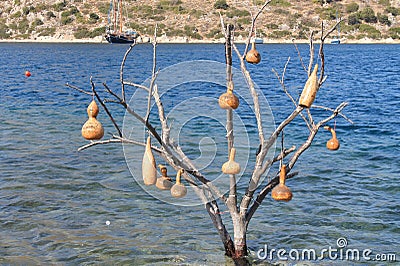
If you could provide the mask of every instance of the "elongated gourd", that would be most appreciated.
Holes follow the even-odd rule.
[[[151,149],[151,142],[150,135],[147,139],[145,150],[143,157],[142,164],[142,172],[143,180],[145,185],[153,185],[156,183],[157,177],[156,163]]]
[[[233,93],[233,82],[230,82],[229,84],[226,92],[220,95],[219,100],[218,102],[220,107],[223,109],[237,109],[239,105],[239,100],[237,96]]]
[[[81,129],[81,133],[84,138],[88,140],[97,140],[101,139],[104,135],[104,130],[101,123],[96,119],[97,116],[99,112],[99,108],[94,100],[92,100],[87,109],[88,119],[84,124]]]
[[[319,88],[318,83],[317,74],[318,68],[318,64],[315,64],[315,66],[304,87],[300,97],[299,100],[299,105],[308,108],[310,108],[316,97],[316,94]]]
[[[334,129],[328,126],[324,126],[324,130],[325,129],[331,132],[332,136],[332,138],[331,139],[327,141],[326,146],[329,150],[338,150],[340,146],[340,143],[336,136],[336,133]]]
[[[257,64],[261,61],[261,57],[260,53],[256,50],[256,47],[255,42],[252,42],[252,47],[247,53],[245,58],[247,62],[253,64]]]
[[[171,178],[170,179],[167,175],[167,169],[165,166],[161,165],[159,165],[160,170],[162,174],[163,175],[157,178],[156,187],[162,190],[167,190],[171,189],[171,188],[173,184]]]
[[[234,161],[236,152],[236,149],[232,147],[229,156],[229,160],[222,165],[222,172],[226,174],[239,174],[241,169],[240,164]]]
[[[187,193],[187,190],[184,184],[181,183],[181,176],[184,171],[185,170],[181,169],[177,172],[176,178],[176,182],[172,187],[170,191],[171,191],[171,195],[176,198],[180,198],[184,197]]]
[[[292,198],[292,193],[290,189],[285,185],[286,173],[286,165],[282,165],[280,172],[279,184],[272,189],[271,195],[274,200],[281,201],[290,201]]]

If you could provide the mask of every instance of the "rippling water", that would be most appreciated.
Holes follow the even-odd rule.
[[[88,89],[90,75],[99,87],[102,81],[118,89],[119,65],[127,46],[84,44],[0,44],[1,57],[0,148],[0,263],[25,264],[149,264],[167,265],[176,264],[218,265],[231,263],[223,254],[222,244],[202,206],[174,206],[155,199],[142,190],[129,173],[121,145],[109,145],[78,152],[77,148],[85,143],[80,134],[80,129],[86,118],[87,97],[64,86],[66,82]],[[371,249],[374,253],[396,253],[399,261],[400,225],[400,131],[398,125],[400,114],[400,66],[398,45],[327,45],[326,50],[326,72],[329,77],[317,97],[317,104],[334,107],[344,100],[350,102],[344,113],[356,123],[352,126],[342,119],[337,119],[336,126],[342,148],[335,152],[326,151],[325,144],[331,133],[321,131],[312,146],[297,163],[295,169],[301,173],[288,183],[294,194],[293,201],[283,204],[266,199],[250,223],[248,235],[249,247],[255,253],[266,244],[271,248],[302,249],[321,249],[336,246],[336,239],[344,236],[348,242],[348,248]],[[249,68],[269,102],[276,122],[281,121],[289,112],[283,106],[292,104],[285,98],[271,68],[281,72],[288,56],[292,58],[285,77],[290,91],[294,96],[301,92],[304,77],[296,51],[292,45],[260,45],[259,49],[263,57],[261,64]],[[161,69],[179,62],[190,60],[213,60],[224,62],[222,45],[159,45],[158,62]],[[151,69],[151,45],[138,46],[127,63],[126,78],[140,83],[147,79]],[[218,124],[212,128],[201,121],[188,124],[183,133],[192,132],[192,143],[208,137],[219,143],[219,137],[210,134],[224,129]],[[167,106],[187,95],[209,96],[218,95],[192,84],[185,90],[178,88],[176,96],[165,99]],[[301,119],[297,119],[293,128],[286,131],[286,145],[300,144],[306,135]],[[124,113],[116,106],[112,106],[118,121],[122,121]],[[343,261],[326,261],[326,265],[343,265]],[[306,60],[308,46],[299,46]],[[113,129],[102,116],[107,133]],[[31,78],[24,78],[24,70],[31,70]],[[327,113],[315,111],[316,118]],[[195,144],[193,157],[200,152]],[[229,229],[229,214],[225,215]],[[255,128],[249,127],[248,132],[255,132]],[[220,165],[222,158],[217,160],[215,165]]]

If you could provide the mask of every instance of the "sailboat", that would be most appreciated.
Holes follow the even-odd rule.
[[[123,12],[123,0],[111,0],[110,5],[108,17],[108,25],[106,29],[106,33],[105,38],[110,43],[131,43],[135,42],[140,35],[135,31],[131,30],[123,30],[124,21]]]
[[[337,25],[337,29],[338,35],[336,37],[331,40],[331,44],[340,44],[340,24]],[[338,19],[338,15],[336,11],[336,20],[339,21]]]

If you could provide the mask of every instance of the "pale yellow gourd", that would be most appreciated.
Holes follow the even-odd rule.
[[[143,157],[142,164],[142,172],[143,180],[145,185],[153,185],[156,183],[157,177],[156,163],[151,149],[151,142],[150,135],[147,139],[145,150]]]
[[[82,127],[81,132],[82,135],[85,139],[90,140],[97,140],[101,139],[104,135],[104,130],[101,123],[96,119],[97,116],[99,112],[99,108],[94,100],[92,100],[87,109],[87,113],[89,117]]]
[[[309,77],[304,87],[300,97],[299,100],[299,105],[303,107],[310,108],[316,97],[316,94],[319,88],[317,76],[318,66],[318,64],[316,64],[313,71]]]
[[[253,64],[257,64],[261,61],[261,57],[260,53],[256,50],[256,47],[255,42],[252,42],[252,47],[247,53],[245,58],[247,62]]]
[[[187,193],[187,190],[184,184],[181,183],[181,176],[184,171],[185,170],[181,169],[177,172],[176,179],[176,184],[173,185],[171,189],[171,195],[176,198],[180,198],[184,197]]]
[[[272,189],[271,195],[274,200],[281,201],[290,201],[292,198],[292,193],[290,189],[285,185],[286,173],[286,165],[282,165],[280,172],[279,184]]]
[[[234,161],[236,152],[236,149],[232,147],[229,156],[229,160],[222,165],[222,172],[226,174],[239,174],[241,169],[240,164]]]
[[[331,132],[332,136],[332,138],[331,139],[327,141],[326,146],[329,150],[338,150],[340,146],[340,143],[336,136],[336,133],[334,129],[328,126],[324,126],[324,130],[325,129]]]
[[[172,180],[172,179],[167,176],[167,169],[165,166],[161,165],[159,165],[159,166],[162,176],[158,177],[156,183],[156,187],[162,190],[167,190],[171,189],[172,185],[173,185]]]

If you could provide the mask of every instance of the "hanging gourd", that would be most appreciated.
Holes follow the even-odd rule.
[[[329,150],[338,150],[340,146],[340,143],[336,136],[336,133],[334,129],[328,126],[324,126],[324,130],[325,129],[331,132],[332,136],[332,138],[331,139],[327,141],[326,146]]]
[[[236,152],[236,149],[232,147],[229,156],[229,160],[222,165],[222,172],[225,174],[239,174],[241,169],[240,164],[234,161]]]
[[[308,108],[310,108],[316,97],[316,94],[319,88],[318,83],[317,74],[318,68],[318,64],[316,64],[304,87],[300,97],[299,100],[299,105]]]
[[[99,108],[94,100],[92,100],[87,109],[87,113],[89,118],[82,127],[82,128],[81,132],[83,137],[88,140],[97,140],[102,138],[104,134],[104,130],[101,123],[96,119],[97,116],[99,112]]]
[[[172,185],[173,185],[172,180],[172,179],[167,176],[167,169],[165,166],[161,165],[159,165],[159,166],[162,176],[157,178],[156,185],[156,187],[162,190],[167,190],[171,189]]]
[[[157,175],[156,164],[151,148],[151,142],[150,135],[147,139],[145,150],[143,157],[142,164],[142,174],[145,186],[146,185],[153,185],[156,183],[157,179]]]
[[[237,109],[237,108],[239,105],[239,100],[237,96],[233,93],[233,82],[230,82],[227,89],[227,92],[224,93],[220,95],[219,100],[219,106],[223,109]]]
[[[279,201],[290,201],[292,198],[292,193],[290,189],[285,185],[286,171],[286,165],[282,165],[280,172],[279,184],[273,188],[272,192],[271,193],[273,199]]]
[[[253,64],[257,64],[261,61],[261,57],[260,53],[256,50],[256,47],[255,42],[252,42],[252,47],[247,53],[245,58],[247,62]]]
[[[181,183],[181,176],[184,171],[185,170],[181,169],[177,172],[176,179],[176,184],[174,184],[171,188],[171,195],[176,198],[180,198],[184,197],[187,193],[187,190],[184,184]]]

